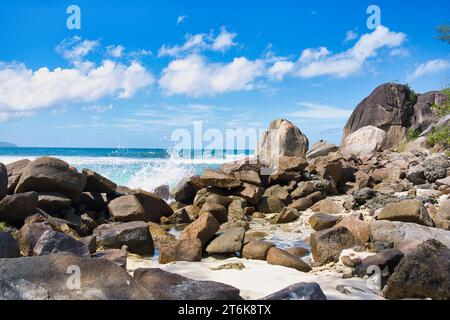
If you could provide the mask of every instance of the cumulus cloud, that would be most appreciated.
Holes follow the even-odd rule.
[[[295,64],[293,62],[289,61],[276,61],[268,68],[267,72],[269,77],[273,79],[280,80],[282,80],[284,76],[285,75],[289,73],[295,68]]]
[[[407,36],[403,33],[396,33],[383,26],[380,26],[372,32],[361,36],[353,47],[343,52],[333,54],[326,47],[308,48],[303,50],[298,60],[293,62],[295,65],[284,63],[274,67],[273,72],[283,67],[283,70],[277,73],[277,80],[288,74],[303,78],[312,78],[320,76],[331,76],[341,78],[347,77],[360,71],[365,62],[370,58],[375,57],[380,49],[385,47],[390,48],[394,48],[399,47],[405,40]]]
[[[174,60],[163,70],[159,83],[164,92],[169,95],[182,94],[195,97],[209,95],[209,96],[222,93],[243,90],[250,90],[255,88],[255,80],[265,72],[265,63],[261,60],[249,60],[244,57],[235,57],[231,63],[212,63],[208,61],[203,57],[197,54],[193,54],[187,57]]]
[[[441,59],[433,59],[435,60],[430,60],[426,62],[419,65],[412,73],[408,75],[408,80],[410,81],[424,76],[429,75],[437,74],[446,70],[450,69],[450,61],[445,60]]]
[[[85,70],[81,70],[77,68],[56,68],[52,70],[45,67],[35,70],[28,69],[24,64],[8,63],[0,63],[0,112],[7,113],[12,115],[50,107],[65,102],[91,102],[107,96],[113,96],[119,98],[127,98],[132,96],[139,90],[150,85],[154,82],[154,77],[140,64],[136,62],[126,65],[106,59],[101,65]]]
[[[165,44],[159,49],[158,56],[162,57],[166,56],[175,57],[185,54],[197,53],[201,51],[208,50],[224,52],[231,47],[236,45],[234,38],[238,35],[235,33],[231,33],[227,31],[225,27],[221,27],[219,34],[215,38],[212,34],[208,35],[204,33],[196,34],[192,35],[188,34],[185,38],[185,42],[181,45],[170,46]]]
[[[106,48],[107,50],[108,55],[112,56],[110,57],[118,58],[122,57],[123,54],[125,49],[122,45],[119,45],[115,46],[109,46]]]
[[[78,36],[71,37],[73,38],[63,40],[56,48],[56,51],[69,61],[78,61],[82,59],[90,53],[97,47],[99,46],[99,40],[84,40]]]
[[[289,113],[288,116],[293,118],[310,119],[326,119],[331,120],[348,119],[352,112],[352,110],[343,109],[328,105],[309,102],[299,102],[298,105],[303,109]]]
[[[389,29],[383,26],[379,26],[371,33],[362,35],[354,46],[345,52],[334,54],[330,54],[326,48],[321,48],[318,50],[307,53],[308,61],[301,61],[306,51],[303,51],[302,56],[299,61],[299,67],[296,74],[301,77],[305,78],[309,78],[326,75],[338,77],[346,77],[359,71],[367,59],[376,56],[378,50],[384,47],[392,48],[400,46],[404,42],[406,35],[402,33],[391,32]]]
[[[221,27],[221,31],[219,35],[214,39],[213,40],[212,45],[212,49],[215,51],[221,51],[221,52],[225,51],[231,47],[236,45],[235,41],[234,43],[234,38],[238,35],[235,33],[231,33],[227,31],[225,27]]]

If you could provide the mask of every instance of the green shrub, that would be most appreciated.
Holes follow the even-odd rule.
[[[404,142],[400,144],[396,147],[395,151],[398,153],[403,153],[406,149],[406,143]]]
[[[406,86],[409,90],[409,94],[406,101],[407,105],[405,106],[410,106],[414,105],[417,101],[418,97],[417,93],[411,88],[409,84],[406,84]]]
[[[428,135],[427,139],[427,143],[432,147],[436,146],[441,146],[447,149],[450,147],[450,126],[447,126],[447,127],[440,129],[437,130],[433,128],[432,132]]]
[[[406,138],[408,143],[409,142],[415,140],[419,137],[420,133],[418,130],[414,130],[413,128],[409,128],[407,131]]]
[[[5,223],[4,222],[0,222],[0,232],[2,232],[6,230],[6,228],[7,228]]]
[[[443,89],[442,92],[446,97],[446,99],[442,105],[437,105],[435,104],[432,106],[436,113],[439,117],[446,116],[444,115],[450,114],[450,88],[445,88],[447,89]]]

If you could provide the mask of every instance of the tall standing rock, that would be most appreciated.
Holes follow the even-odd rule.
[[[387,133],[387,139],[384,148],[390,148],[396,146],[404,140],[406,136],[406,130],[410,125],[411,117],[414,112],[414,106],[416,102],[416,95],[405,85],[391,83],[387,83],[379,86],[367,97],[359,103],[348,120],[344,128],[344,139],[352,133],[366,126],[372,126],[381,129]]]
[[[433,91],[418,95],[417,103],[414,106],[414,114],[411,120],[411,125],[414,130],[421,132],[428,128],[428,127],[438,119],[435,112],[433,109],[433,105],[442,105],[446,99],[444,93],[437,91]]]
[[[347,136],[344,140],[340,148],[340,152],[344,158],[349,158],[353,156],[358,157],[362,157],[366,155],[374,152],[383,150],[385,148],[387,139],[387,134],[382,130],[373,126],[367,126],[362,128],[361,128]]]
[[[281,156],[296,157],[305,158],[309,147],[309,142],[306,136],[301,132],[299,128],[289,121],[284,119],[277,119],[270,123],[268,131],[265,131],[261,137],[257,149],[257,154],[261,163],[271,166],[278,166],[277,159]]]
[[[86,183],[86,178],[74,168],[70,167],[68,163],[58,159],[50,157],[42,157],[33,161],[26,166],[16,187],[15,193],[20,193],[28,191],[45,192],[58,192],[66,195],[73,200],[78,199],[85,187]]]

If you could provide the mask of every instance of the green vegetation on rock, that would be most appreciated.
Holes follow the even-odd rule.
[[[7,228],[5,223],[4,222],[0,222],[0,232],[2,232],[6,230]]]
[[[450,114],[450,88],[446,88],[442,90],[442,92],[446,97],[446,98],[445,102],[441,105],[434,104],[433,107],[433,108],[436,112],[437,116],[440,117]]]
[[[446,148],[447,150],[450,146],[450,127],[448,126],[441,129],[434,129],[434,127],[432,131],[427,137],[427,143],[432,147],[436,146],[440,146]]]
[[[408,143],[409,142],[415,140],[419,137],[420,133],[419,131],[412,128],[409,128],[407,131],[406,138]]]

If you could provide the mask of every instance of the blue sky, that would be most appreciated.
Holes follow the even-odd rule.
[[[389,81],[408,82],[417,93],[439,89],[449,81],[450,55],[448,44],[434,40],[437,25],[450,22],[450,4],[449,0],[425,1],[368,1],[360,0],[334,1],[188,1],[35,1],[0,1],[0,140],[24,146],[93,147],[172,147],[171,135],[174,130],[182,128],[192,130],[194,121],[203,121],[204,129],[250,128],[263,129],[275,118],[284,117],[296,123],[312,142],[322,138],[338,143],[345,123],[353,108],[378,85]],[[67,7],[73,4],[81,8],[81,30],[71,30],[66,27]],[[377,4],[381,10],[381,26],[373,30],[367,27],[367,6]]]

